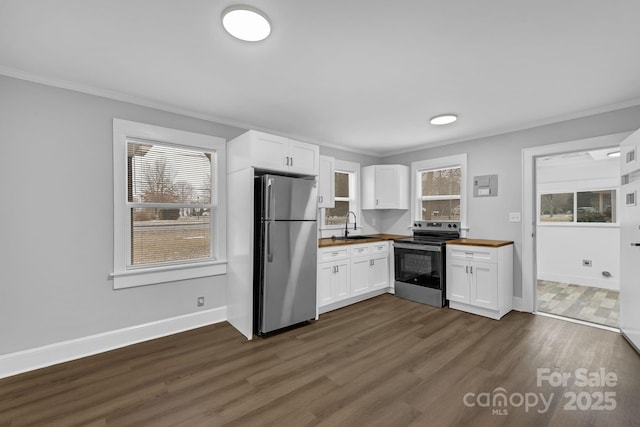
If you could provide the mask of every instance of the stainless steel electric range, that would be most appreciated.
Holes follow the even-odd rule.
[[[413,237],[394,240],[395,292],[396,296],[437,307],[443,307],[447,305],[446,295],[445,258],[446,252],[445,248],[446,242],[460,238],[460,222],[446,222],[416,221],[413,227]]]

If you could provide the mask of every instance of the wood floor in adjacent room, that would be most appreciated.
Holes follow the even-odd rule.
[[[264,425],[291,426],[331,425],[338,426],[568,426],[637,426],[640,419],[640,357],[618,333],[514,311],[497,321],[449,309],[439,309],[385,295],[325,314],[313,324],[264,339],[246,340],[226,322],[71,362],[0,380],[0,426],[39,425],[179,426]],[[575,384],[583,369],[593,377],[609,376],[609,386]],[[538,386],[536,369],[547,369],[552,378],[569,375],[565,385],[551,386],[546,379]],[[618,378],[612,386],[611,374]]]

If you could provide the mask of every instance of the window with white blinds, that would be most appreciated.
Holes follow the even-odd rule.
[[[212,258],[211,235],[212,221],[215,216],[213,185],[212,159],[216,153],[205,151],[134,140],[127,140],[128,164],[127,179],[129,215],[131,224],[130,265],[143,265]]]
[[[225,273],[226,220],[225,209],[226,196],[225,139],[123,120],[114,119],[114,270],[112,274],[115,289],[221,274]]]

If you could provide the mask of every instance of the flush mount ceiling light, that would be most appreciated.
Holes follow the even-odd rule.
[[[610,152],[606,155],[609,157],[620,157],[620,151],[613,151],[615,152]]]
[[[226,31],[234,37],[244,41],[255,42],[263,40],[269,36],[271,31],[271,25],[266,15],[258,9],[248,6],[243,6],[237,5],[225,9],[222,14],[222,24]]]
[[[454,114],[444,114],[442,115],[436,116],[430,119],[430,123],[434,125],[443,125],[450,124],[456,121],[458,117]]]

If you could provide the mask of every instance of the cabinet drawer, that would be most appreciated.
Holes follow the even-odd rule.
[[[372,248],[368,245],[352,245],[351,250],[351,255],[354,256],[361,256],[370,254]]]
[[[383,242],[379,243],[375,243],[370,245],[370,251],[372,255],[376,255],[387,254],[389,250],[389,243],[387,242]]]
[[[461,245],[447,245],[447,256],[451,259],[496,263],[497,261],[497,249],[488,247]]]
[[[323,249],[318,252],[318,263],[322,262],[341,259],[348,258],[350,255],[348,247],[344,246],[342,247],[337,247],[330,249]]]

